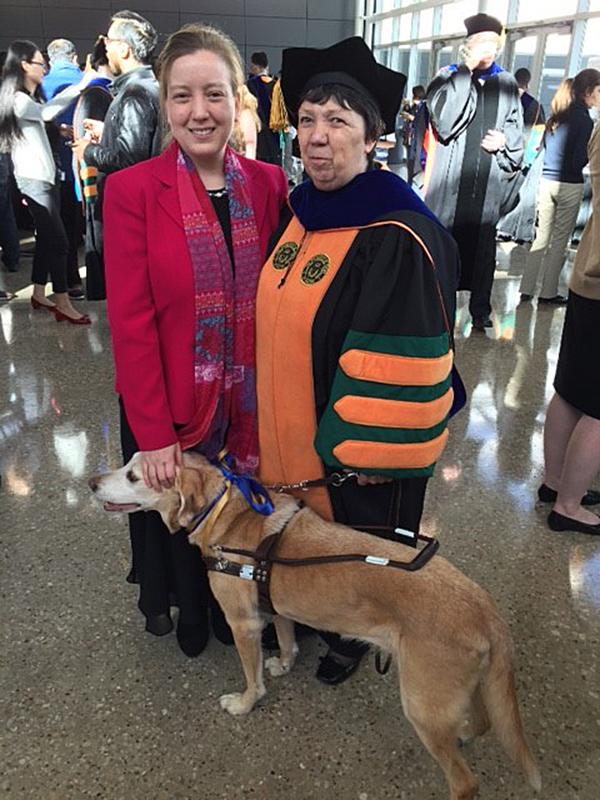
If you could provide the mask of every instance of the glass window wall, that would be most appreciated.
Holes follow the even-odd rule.
[[[600,0],[585,2],[578,0],[497,0],[488,6],[490,12],[506,23],[507,35],[505,50],[498,60],[509,71],[525,66],[532,72],[531,90],[547,105],[561,79],[588,66],[600,67]],[[480,0],[429,0],[422,2],[411,0],[370,0],[364,3],[363,28],[366,40],[373,43],[376,57],[383,63],[405,73],[411,83],[429,83],[437,69],[455,61],[458,46],[464,35],[464,19],[479,10]],[[386,16],[374,19],[375,14]]]
[[[577,13],[578,4],[578,0],[543,0],[543,3],[538,0],[521,1],[518,5],[518,22],[527,22],[540,21],[552,19],[564,19],[572,16]]]
[[[442,5],[441,33],[460,33],[464,35],[465,31],[464,24],[464,19],[476,13],[478,9],[478,4],[477,0],[460,0],[457,2],[449,2]]]

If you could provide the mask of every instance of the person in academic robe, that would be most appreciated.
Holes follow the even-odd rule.
[[[416,544],[428,479],[448,439],[447,422],[454,402],[452,337],[459,266],[457,248],[450,235],[408,185],[392,172],[372,168],[377,137],[393,129],[406,77],[377,64],[365,41],[355,36],[326,49],[292,48],[283,52],[282,90],[292,122],[297,127],[300,149],[308,179],[292,192],[259,281],[257,301],[257,382],[259,425],[259,476],[266,485],[320,479],[349,470],[360,474],[339,487],[325,486],[300,493],[301,498],[320,515],[377,535]],[[324,683],[337,684],[354,672],[368,645],[325,633],[329,649],[316,674]]]
[[[269,67],[268,58],[265,52],[260,51],[251,54],[251,73],[246,84],[249,91],[256,97],[258,106],[257,111],[261,124],[257,136],[257,156],[258,160],[277,165],[281,165],[281,151],[278,133],[273,132],[270,128],[270,120],[272,101],[276,79],[269,74]]]
[[[535,237],[536,201],[543,165],[543,143],[545,127],[545,112],[539,101],[528,92],[531,72],[523,67],[515,71],[514,76],[517,83],[523,114],[523,157],[520,170],[509,179],[506,185],[501,218],[497,226],[498,238],[504,241],[515,241],[520,245],[524,243],[531,243]],[[517,253],[514,249],[511,258],[511,263]],[[518,255],[525,256],[527,251],[521,251]]]
[[[464,20],[468,35],[462,49],[462,63],[443,67],[428,87],[426,100],[430,127],[433,136],[429,137],[423,182],[425,202],[451,232],[459,247],[461,262],[460,288],[471,291],[469,307],[475,329],[482,330],[492,326],[490,300],[496,260],[496,226],[501,214],[506,179],[519,170],[523,153],[522,108],[516,83],[512,75],[502,69],[494,60],[501,46],[503,27],[500,21],[486,14],[478,14]]]

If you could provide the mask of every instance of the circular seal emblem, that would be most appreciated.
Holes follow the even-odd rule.
[[[324,277],[328,270],[330,265],[330,258],[325,254],[318,254],[311,258],[302,270],[301,280],[304,284],[309,286],[317,283]]]
[[[287,269],[294,263],[300,246],[294,242],[284,242],[277,250],[273,257],[272,265],[277,270],[282,270]]]

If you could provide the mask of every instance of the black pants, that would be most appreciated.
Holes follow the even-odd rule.
[[[18,186],[21,193],[26,199],[28,208],[34,220],[36,245],[33,261],[31,280],[33,284],[45,285],[50,274],[54,293],[63,293],[67,291],[67,267],[68,241],[60,214],[59,187],[40,181],[28,179]]]
[[[496,226],[486,223],[479,226],[471,225],[454,226],[452,234],[458,245],[461,262],[461,281],[458,289],[469,289],[471,293],[469,304],[469,310],[473,319],[489,317],[492,309],[490,301],[494,277],[496,261]]]
[[[2,261],[8,269],[15,269],[19,262],[20,249],[19,236],[12,201],[12,184],[10,154],[0,153],[0,245],[2,249]]]
[[[78,254],[79,247],[83,242],[83,235],[85,224],[81,203],[76,199],[73,181],[61,181],[60,186],[60,214],[67,237],[68,243],[67,266],[67,284],[69,289],[81,286],[81,278],[79,273]]]
[[[171,535],[157,511],[128,514],[133,566],[139,580],[140,589],[138,606],[145,616],[168,613],[170,605],[170,594],[174,594],[179,610],[179,621],[187,625],[201,624],[206,618],[206,608],[211,598],[206,570],[198,547],[189,543],[187,533],[183,530]],[[139,448],[127,421],[122,403],[120,403],[121,442],[124,461],[128,461]]]
[[[370,531],[369,526],[387,526],[391,528],[397,527],[418,533],[422,515],[428,478],[410,478],[386,484],[376,484],[360,487],[350,481],[338,488],[330,488],[330,495],[335,521],[342,523],[387,539],[396,539],[392,531],[386,532]],[[343,639],[339,634],[330,632],[319,632],[331,650],[342,656],[355,658],[368,651],[369,645],[359,640]]]

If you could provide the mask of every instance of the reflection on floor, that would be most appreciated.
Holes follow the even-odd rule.
[[[33,312],[25,297],[0,308],[0,528],[2,532],[0,702],[2,753],[0,784],[3,797],[69,800],[77,798],[174,798],[286,800],[381,800],[447,798],[444,779],[401,715],[395,674],[378,677],[370,659],[350,681],[334,690],[320,685],[313,676],[321,646],[315,638],[303,642],[298,666],[288,678],[267,680],[268,696],[247,719],[233,719],[218,709],[217,696],[240,685],[241,675],[235,652],[212,640],[202,657],[190,661],[179,651],[173,634],[158,640],[144,632],[134,587],[127,584],[128,544],[124,520],[106,517],[94,504],[84,482],[88,474],[119,464],[116,402],[112,392],[112,364],[104,304],[88,304],[94,325],[84,329],[57,323],[47,314]],[[564,309],[517,303],[519,284],[502,253],[494,291],[494,330],[473,333],[462,296],[457,322],[457,360],[470,395],[469,406],[454,420],[449,445],[429,488],[424,529],[440,537],[443,553],[492,593],[510,624],[515,643],[520,698],[529,735],[544,770],[543,800],[596,800],[600,783],[600,682],[598,674],[600,627],[600,542],[580,535],[551,533],[545,525],[546,509],[533,501],[541,470],[544,409],[550,396]],[[467,756],[482,779],[481,797],[499,800],[531,798],[531,793],[492,737],[469,746]],[[5,277],[10,290],[23,285],[23,272]]]

